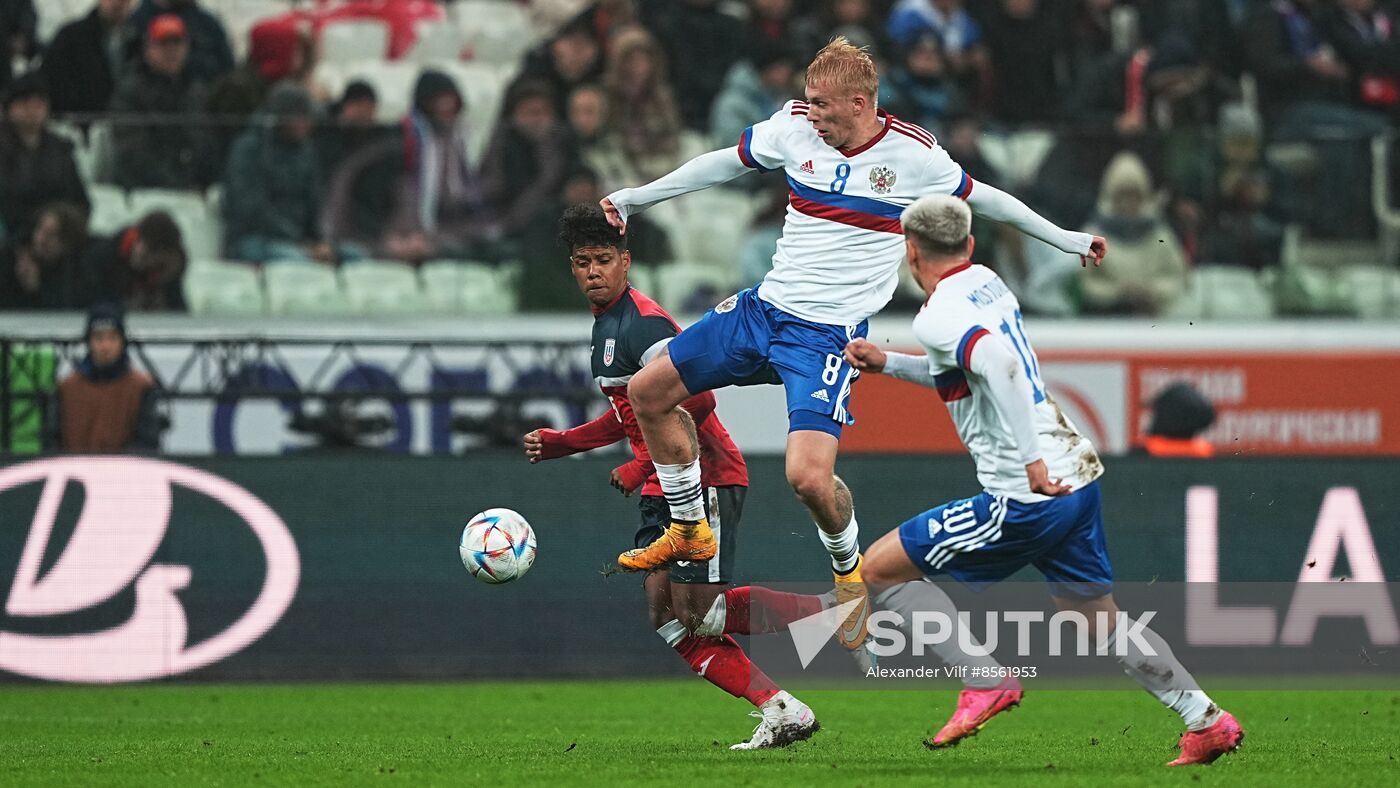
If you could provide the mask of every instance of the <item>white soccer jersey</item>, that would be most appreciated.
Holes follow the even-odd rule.
[[[760,286],[759,297],[787,312],[810,321],[840,325],[855,325],[881,310],[893,296],[905,254],[900,217],[905,206],[930,193],[955,195],[966,200],[974,183],[927,131],[878,110],[884,127],[871,141],[852,151],[839,150],[822,141],[807,118],[808,103],[792,100],[772,117],[744,131],[737,150],[744,165],[762,171],[783,168],[790,186],[790,201],[771,271]]]
[[[1034,402],[1034,427],[1040,454],[1051,476],[1078,490],[1103,474],[1103,465],[1092,443],[1081,435],[1044,388],[1037,357],[1025,334],[1018,299],[991,269],[968,262],[939,280],[935,291],[913,322],[914,333],[927,350],[927,363],[939,395],[947,405],[959,435],[975,461],[979,480],[986,490],[1026,503],[1048,500],[1030,490],[1023,459],[1011,431],[1001,417],[984,377],[970,372],[976,365],[973,356],[980,343],[1000,343],[1019,359],[1029,385],[1023,395]]]

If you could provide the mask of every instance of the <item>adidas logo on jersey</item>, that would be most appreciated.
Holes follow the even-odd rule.
[[[825,388],[812,393],[811,397],[826,403],[830,403],[830,398]]]
[[[814,169],[813,160],[808,160],[803,164],[801,165],[800,170],[805,173],[810,174],[814,174],[815,170]]]

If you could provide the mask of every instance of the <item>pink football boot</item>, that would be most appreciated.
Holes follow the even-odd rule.
[[[938,749],[955,746],[963,739],[976,734],[993,716],[1020,704],[1024,693],[1021,685],[1015,677],[1008,677],[995,687],[988,689],[965,688],[960,694],[957,708],[950,720],[931,740],[924,742],[929,749]]]
[[[1177,766],[1191,764],[1210,764],[1222,756],[1237,749],[1240,745],[1245,734],[1238,722],[1230,713],[1222,711],[1220,718],[1215,724],[1201,731],[1187,731],[1181,738],[1178,745],[1181,751],[1180,756],[1166,765]]]

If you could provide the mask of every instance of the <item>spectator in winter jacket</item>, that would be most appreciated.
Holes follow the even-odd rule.
[[[311,100],[304,88],[285,81],[272,89],[261,116],[235,141],[225,169],[223,195],[226,252],[231,258],[253,262],[335,262],[334,249],[322,240],[320,230],[321,182],[318,157],[310,138],[313,127]]]
[[[560,104],[558,109],[561,113],[565,111],[563,102],[577,88],[597,81],[602,71],[603,60],[601,47],[591,28],[581,20],[568,26],[527,56],[522,71],[522,78],[547,81]]]
[[[373,87],[367,81],[355,80],[347,85],[340,99],[328,108],[328,116],[315,132],[313,142],[320,164],[322,188],[326,188],[345,161],[367,146],[387,138],[385,128],[376,124],[378,98]]]
[[[41,76],[32,72],[12,82],[4,97],[4,123],[0,127],[0,222],[10,235],[18,237],[28,233],[41,206],[63,201],[88,211],[89,199],[75,162],[72,143],[48,131],[49,101],[48,93]]]
[[[681,113],[669,79],[665,57],[656,39],[644,30],[636,28],[617,35],[609,55],[603,84],[609,95],[610,137],[621,155],[623,168],[629,172],[631,182],[644,183],[666,174],[682,163],[680,156]]]
[[[83,212],[73,205],[56,204],[40,210],[33,228],[26,236],[14,238],[0,250],[0,308],[19,310],[57,310],[78,308],[83,305],[81,278],[75,261],[86,239],[86,224]]]
[[[235,63],[229,37],[218,17],[197,5],[196,0],[143,0],[131,16],[130,23],[135,31],[149,37],[150,23],[160,15],[174,15],[181,20],[188,31],[190,42],[189,63],[191,74],[195,79],[206,84],[211,84],[234,68]]]
[[[421,73],[415,87],[413,108],[401,124],[401,135],[365,147],[345,161],[334,180],[325,210],[329,237],[337,244],[356,243],[390,258],[417,263],[436,258],[499,259],[500,227],[491,208],[491,191],[482,175],[468,160],[460,121],[466,105],[452,77],[430,68]]]
[[[152,452],[158,450],[161,425],[157,407],[158,389],[149,374],[131,367],[123,315],[119,308],[105,305],[93,309],[88,316],[85,338],[88,352],[72,372],[60,382],[50,408],[48,429],[51,448],[78,453]]]
[[[1245,66],[1255,75],[1258,83],[1260,106],[1267,120],[1277,119],[1289,105],[1305,102],[1341,105],[1347,101],[1351,72],[1327,37],[1324,21],[1325,0],[1277,0],[1267,3],[1256,3],[1250,18],[1244,27]]]
[[[1185,289],[1187,262],[1180,244],[1158,207],[1147,168],[1136,154],[1125,152],[1115,157],[1103,175],[1098,212],[1085,228],[1085,232],[1106,237],[1114,250],[1115,264],[1086,271],[1081,279],[1084,313],[1158,315],[1172,305]]]
[[[936,134],[942,134],[944,120],[965,110],[963,94],[950,73],[946,56],[937,36],[928,33],[904,51],[903,62],[890,71],[888,82],[894,97],[889,104],[890,110],[901,119],[928,128]]]
[[[15,59],[26,60],[34,54],[37,41],[36,35],[37,17],[32,0],[0,0],[0,91],[4,88],[14,76],[11,72],[11,62]]]
[[[112,112],[122,117],[114,125],[113,135],[116,152],[116,182],[128,188],[157,188],[180,189],[203,188],[211,182],[219,164],[214,160],[213,137],[198,114],[204,110],[206,94],[204,86],[187,67],[190,45],[184,22],[175,15],[163,15],[152,20],[141,60],[132,67],[120,84],[112,104]]]
[[[738,61],[729,70],[723,86],[712,107],[709,131],[712,143],[719,148],[734,145],[746,128],[767,119],[795,95],[794,79],[798,66],[797,59],[785,48],[775,43],[757,47],[751,59]]]
[[[127,20],[133,0],[98,0],[97,6],[84,17],[61,28],[45,51],[40,71],[50,87],[52,111],[59,115],[78,113],[91,115],[105,112],[109,106],[119,77],[125,69],[133,43]]]
[[[542,82],[518,82],[507,95],[502,121],[484,161],[484,171],[503,235],[516,243],[538,233],[539,222],[553,221],[559,208],[551,204],[558,196],[565,177],[572,167],[574,158],[567,130],[555,112],[555,99],[548,85]]]
[[[1330,38],[1335,44],[1340,60],[1347,66],[1351,76],[1353,100],[1361,106],[1390,113],[1393,118],[1400,114],[1400,13],[1374,0],[1337,0],[1338,10],[1330,27]]]
[[[87,304],[116,303],[134,311],[186,311],[181,282],[187,261],[181,232],[171,216],[163,211],[154,211],[141,219],[136,225],[120,230],[113,237],[94,240],[83,255],[80,274]]]

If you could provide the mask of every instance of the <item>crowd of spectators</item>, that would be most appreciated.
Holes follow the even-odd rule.
[[[0,0],[0,83],[6,115],[0,133],[0,307],[75,308],[113,297],[133,308],[181,308],[177,281],[186,261],[171,217],[158,212],[114,237],[88,239],[83,218],[91,206],[69,142],[47,129],[53,113],[83,124],[111,120],[115,184],[126,189],[220,189],[225,256],[254,263],[335,263],[360,259],[523,261],[525,308],[568,308],[574,295],[545,281],[556,274],[550,227],[564,206],[660,176],[704,148],[727,145],[802,92],[802,66],[834,34],[869,48],[881,68],[880,105],[932,131],[973,177],[1011,189],[1061,225],[1094,230],[1110,240],[1112,265],[1081,278],[1037,244],[979,224],[979,253],[1031,296],[1027,307],[1049,313],[1159,314],[1180,295],[1193,265],[1276,265],[1284,226],[1297,223],[1316,235],[1364,236],[1373,232],[1368,138],[1387,131],[1400,111],[1400,11],[1384,0],[596,0],[529,50],[494,116],[470,104],[448,69],[424,68],[402,123],[375,125],[378,99],[370,84],[352,81],[339,96],[324,96],[312,78],[316,48],[305,28],[279,23],[254,25],[241,65],[219,18],[194,0],[102,0],[47,41],[37,40],[32,0]],[[743,285],[761,277],[781,222],[785,191],[750,175],[732,185],[759,206],[751,228],[716,228],[748,236],[735,263]],[[1000,171],[983,149],[985,135],[1013,136],[1029,129],[1051,140],[1042,164],[1029,171]],[[667,262],[674,244],[644,217],[634,223],[634,250],[642,262]],[[484,154],[470,155],[467,130],[489,125]],[[1326,182],[1353,186],[1313,199]],[[1267,156],[1269,146],[1290,146],[1295,155]]]

